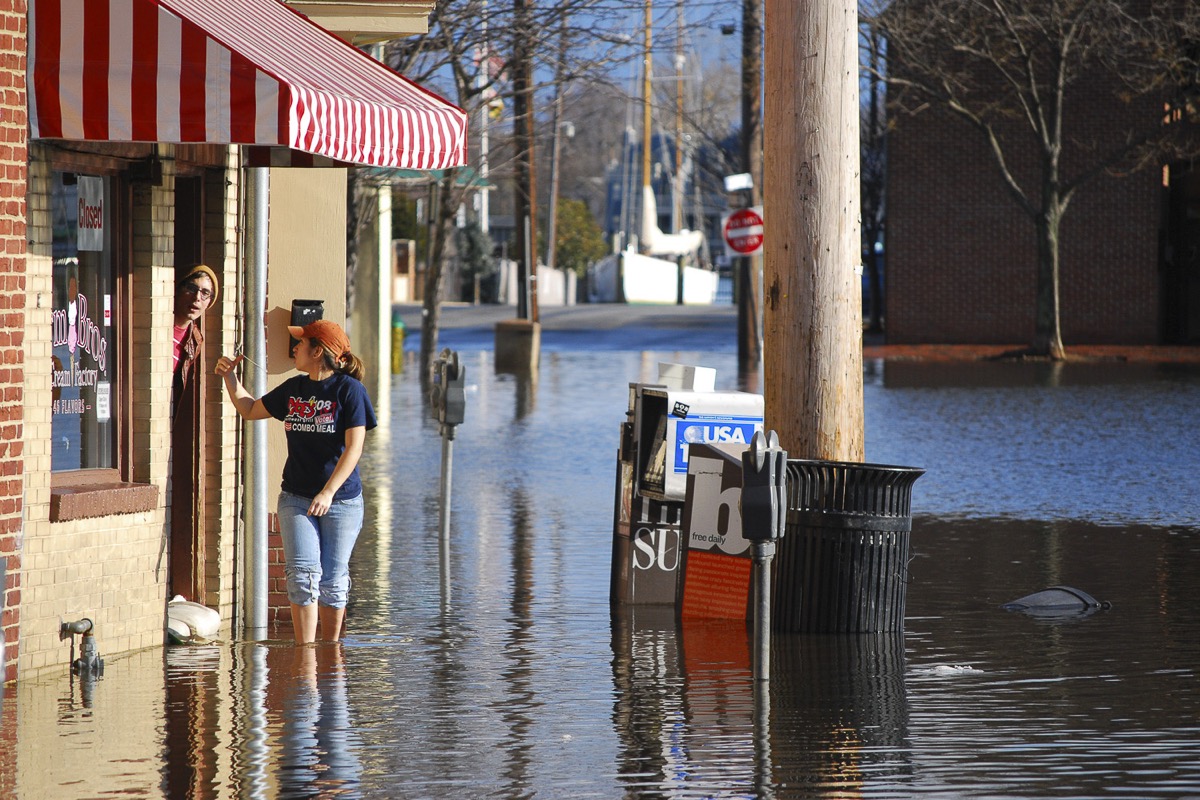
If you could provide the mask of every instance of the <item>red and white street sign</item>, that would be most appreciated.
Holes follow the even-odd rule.
[[[760,208],[745,208],[733,212],[723,220],[723,236],[728,254],[732,256],[748,256],[758,254],[762,249],[764,225]]]

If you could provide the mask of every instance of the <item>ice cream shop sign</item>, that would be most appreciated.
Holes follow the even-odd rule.
[[[53,303],[51,311],[52,463],[53,470],[115,469],[117,453],[113,413],[118,341],[114,330],[113,307],[116,272],[112,231],[119,228],[122,215],[113,218],[111,178],[65,172],[52,173],[51,215],[53,222]]]

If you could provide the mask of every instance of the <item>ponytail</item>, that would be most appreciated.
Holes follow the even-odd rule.
[[[361,382],[364,380],[366,373],[364,364],[360,358],[352,353],[347,352],[344,357],[343,362],[340,368],[341,371]]]
[[[322,355],[326,366],[329,370],[346,374],[361,382],[365,379],[365,366],[359,357],[348,351],[344,354],[342,362],[338,363],[327,349],[323,349]]]

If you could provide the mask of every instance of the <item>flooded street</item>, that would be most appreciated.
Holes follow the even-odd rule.
[[[62,674],[19,683],[0,698],[0,798],[335,797],[394,798],[966,798],[1200,798],[1200,499],[1200,367],[1139,364],[1041,365],[866,362],[867,460],[925,468],[913,491],[912,560],[904,636],[774,636],[768,714],[756,714],[747,629],[739,624],[676,624],[671,608],[609,609],[616,448],[631,382],[653,382],[659,361],[715,367],[718,389],[738,389],[732,316],[642,311],[636,329],[600,330],[595,319],[545,332],[537,381],[494,374],[489,325],[445,329],[440,344],[457,349],[467,369],[467,416],[455,439],[450,547],[438,548],[440,437],[420,394],[411,338],[404,373],[393,378],[390,425],[369,435],[363,467],[368,519],[352,563],[354,585],[344,644],[295,649],[282,631],[269,643],[225,642],[115,656],[107,652],[104,678],[86,685],[70,676],[65,648]],[[1000,610],[1001,604],[1054,584],[1078,587],[1112,606],[1085,617],[1043,618]]]

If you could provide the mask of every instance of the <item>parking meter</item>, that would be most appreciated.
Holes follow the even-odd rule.
[[[465,368],[460,364],[458,354],[447,348],[442,351],[432,365],[432,378],[430,391],[431,413],[441,424],[452,431],[452,427],[463,423],[465,411],[465,392],[464,388]]]
[[[743,473],[743,485],[741,499],[742,535],[751,542],[773,542],[780,538],[785,531],[787,506],[786,487],[787,452],[780,447],[777,432],[757,431],[752,438],[750,446],[742,455]]]
[[[756,681],[768,681],[770,671],[771,587],[770,565],[775,553],[776,541],[785,533],[786,511],[787,453],[781,448],[775,431],[757,431],[752,438],[749,449],[742,454],[743,482],[741,501],[742,536],[751,542],[754,553],[754,578],[752,587],[753,645],[753,674]]]

